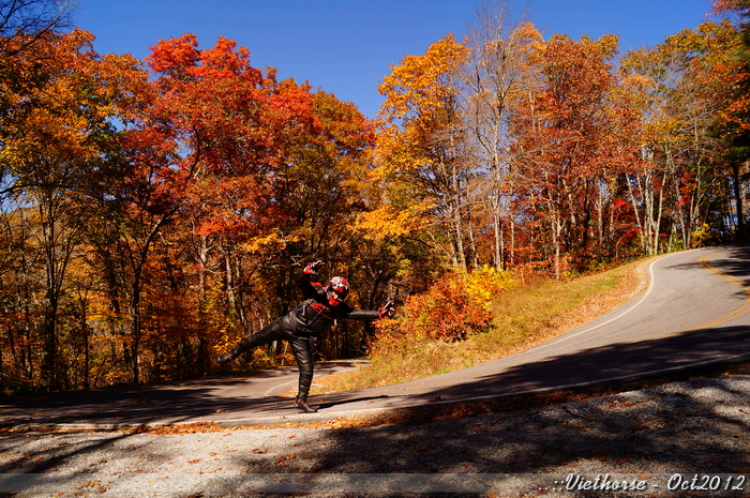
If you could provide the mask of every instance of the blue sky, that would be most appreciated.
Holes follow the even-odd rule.
[[[474,0],[98,0],[79,0],[73,24],[96,35],[95,49],[100,53],[131,54],[143,60],[150,52],[149,48],[160,40],[195,33],[201,49],[212,47],[220,35],[251,50],[251,64],[257,68],[276,67],[281,80],[292,76],[298,82],[308,81],[315,87],[334,94],[341,100],[355,103],[367,117],[374,117],[383,99],[377,92],[377,86],[390,71],[390,64],[398,64],[405,54],[423,54],[429,46],[451,32],[460,39],[475,22],[478,2]],[[620,35],[621,51],[653,46],[664,41],[664,37],[701,24],[710,10],[709,0],[507,0],[514,20],[527,8],[527,17],[547,38],[554,33],[564,33],[576,39],[586,34],[593,38],[610,33]]]

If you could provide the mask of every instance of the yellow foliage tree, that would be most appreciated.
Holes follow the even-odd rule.
[[[461,111],[461,90],[458,72],[469,56],[469,49],[451,34],[430,46],[424,55],[407,55],[383,81],[378,90],[386,99],[380,111],[380,126],[375,155],[374,180],[384,186],[386,194],[383,206],[360,218],[360,227],[370,230],[371,235],[376,237],[395,236],[410,232],[414,233],[415,228],[432,228],[433,243],[444,249],[454,267],[466,268],[465,230],[465,189],[469,177],[461,150],[464,141]],[[450,234],[447,241],[442,239],[445,233]]]

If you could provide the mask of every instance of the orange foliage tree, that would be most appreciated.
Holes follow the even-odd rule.
[[[619,112],[625,109],[614,101],[616,82],[609,60],[616,54],[616,38],[611,36],[595,41],[585,38],[578,42],[564,36],[555,36],[539,48],[538,55],[544,82],[539,94],[529,94],[516,124],[516,154],[521,176],[526,181],[517,187],[529,204],[529,211],[538,221],[541,249],[550,257],[552,270],[558,278],[567,270],[585,268],[587,259],[592,256],[591,242],[600,240],[605,228],[601,223],[614,206],[610,181],[616,170],[632,157],[632,150],[624,145],[622,129],[626,116]]]
[[[735,218],[740,238],[747,237],[747,225],[743,205],[743,192],[750,156],[750,83],[750,3],[746,0],[715,0],[713,4],[715,13],[724,14],[727,18],[720,25],[712,27],[714,23],[704,23],[710,28],[705,30],[703,57],[698,58],[698,71],[710,82],[711,96],[720,100],[720,107],[714,127],[714,132],[722,141],[726,149],[725,159],[731,168],[736,210]]]
[[[134,61],[129,57],[102,59],[92,50],[93,35],[74,29],[70,34],[48,34],[36,40],[32,54],[19,50],[15,56],[14,72],[34,78],[34,84],[19,91],[17,87],[5,87],[5,97],[14,111],[3,120],[3,147],[0,158],[5,170],[3,193],[6,201],[17,207],[13,218],[23,217],[28,219],[30,242],[37,254],[36,270],[44,277],[36,281],[38,286],[27,311],[37,315],[42,346],[41,381],[48,389],[58,389],[67,384],[66,373],[61,369],[60,352],[65,346],[59,323],[63,295],[72,291],[72,285],[67,273],[79,245],[85,240],[91,209],[91,195],[95,195],[103,161],[116,131],[109,121],[117,116],[113,102],[122,91],[118,71],[111,71],[113,67],[132,68]],[[14,43],[25,44],[23,37],[16,37]]]
[[[728,211],[724,200],[728,199],[720,159],[723,147],[712,130],[728,100],[721,74],[727,74],[727,63],[736,37],[728,25],[709,22],[698,27],[696,31],[687,30],[667,38],[664,43],[653,49],[634,51],[621,60],[624,86],[641,125],[640,141],[641,157],[627,173],[627,184],[644,254],[654,255],[666,248],[693,247],[693,234],[708,222],[722,225]]]
[[[330,189],[339,203],[344,192],[336,189],[345,174],[355,169],[357,151],[367,146],[367,129],[361,116],[322,92],[315,94],[291,80],[277,82],[273,68],[264,74],[250,65],[250,52],[223,38],[212,49],[200,50],[193,34],[160,42],[146,60],[155,77],[133,88],[136,98],[123,108],[128,117],[122,144],[126,155],[125,174],[118,180],[116,203],[107,204],[114,209],[105,223],[111,235],[100,248],[120,284],[112,287],[112,302],[126,304],[117,313],[125,312],[129,321],[124,353],[134,383],[140,380],[140,357],[154,364],[175,350],[186,352],[181,361],[191,362],[198,373],[208,371],[214,333],[233,328],[237,334],[248,334],[258,323],[250,323],[247,316],[250,280],[265,259],[279,257],[287,245],[301,239],[300,216],[297,192],[305,192],[304,185]],[[182,316],[176,335],[160,325],[169,315]],[[169,300],[157,298],[187,288],[197,291]],[[219,320],[225,301],[234,320]],[[165,251],[163,260],[152,260],[155,250]],[[288,269],[279,280],[288,283]],[[323,196],[315,196],[319,209]],[[316,201],[305,200],[309,208]]]
[[[294,264],[309,258],[340,259],[348,242],[347,221],[362,203],[358,195],[372,137],[370,126],[356,109],[333,96],[289,80],[277,82],[273,68],[264,73],[250,65],[250,51],[222,38],[213,48],[201,50],[194,35],[159,42],[146,61],[154,74],[152,80],[133,88],[136,98],[124,110],[128,117],[122,144],[126,159],[125,174],[119,180],[114,211],[105,222],[109,236],[101,247],[119,284],[111,287],[113,305],[118,302],[129,322],[124,340],[125,356],[134,383],[140,381],[140,358],[147,359],[150,368],[169,357],[177,364],[191,363],[194,375],[208,372],[214,347],[221,348],[267,323],[298,299],[292,283]],[[181,327],[163,327],[169,316],[181,317]],[[262,280],[274,284],[259,284],[271,292],[252,292]]]

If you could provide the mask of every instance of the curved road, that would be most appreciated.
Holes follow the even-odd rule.
[[[318,414],[299,414],[290,406],[292,401],[279,395],[297,384],[297,367],[256,373],[246,376],[125,389],[63,394],[0,407],[0,427],[51,425],[80,428],[208,422],[224,425],[263,425],[330,420],[340,417],[369,417],[396,409],[498,398],[527,393],[547,392],[576,387],[611,384],[677,370],[750,358],[750,247],[732,246],[679,252],[658,258],[648,268],[648,287],[630,302],[599,318],[541,345],[505,358],[432,378],[389,386],[311,397],[311,402],[320,406]],[[350,369],[356,362],[321,363],[315,368],[318,376]]]

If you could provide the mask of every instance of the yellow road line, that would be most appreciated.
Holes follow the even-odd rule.
[[[717,255],[729,251],[723,250],[702,257],[699,261],[702,267],[708,271],[717,275],[729,282],[740,287],[745,292],[746,298],[744,304],[732,312],[724,316],[704,324],[698,327],[688,330],[691,331],[700,330],[715,326],[726,322],[743,315],[750,311],[750,288],[747,287],[742,280],[721,271],[714,267],[709,263],[709,259]]]

